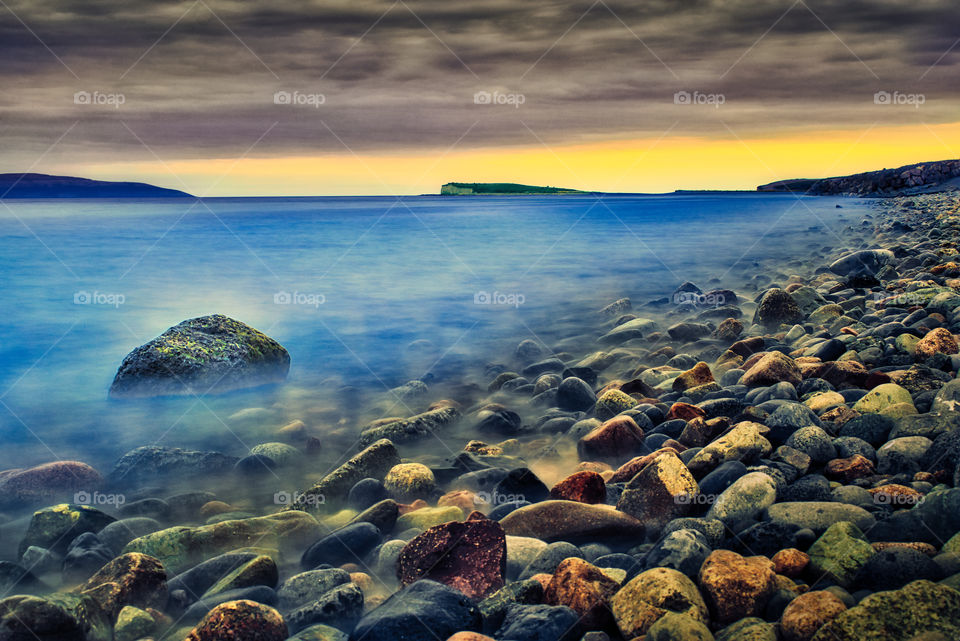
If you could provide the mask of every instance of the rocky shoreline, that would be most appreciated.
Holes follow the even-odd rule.
[[[849,237],[855,245],[751,293],[683,284],[670,297],[668,323],[658,305],[616,300],[595,314],[588,352],[523,340],[505,362],[486,367],[484,387],[437,399],[421,380],[390,391],[396,416],[354,426],[355,447],[328,470],[315,462],[324,440],[300,419],[285,424],[243,457],[154,446],[131,450],[105,476],[85,463],[65,461],[0,473],[0,536],[14,553],[0,564],[0,639],[159,641],[277,640],[538,641],[778,641],[935,640],[960,638],[960,353],[956,336],[960,331],[960,198],[947,193],[883,200]]]

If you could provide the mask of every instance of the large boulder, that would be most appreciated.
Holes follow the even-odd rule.
[[[644,635],[656,621],[669,612],[686,615],[704,624],[709,621],[708,609],[696,585],[687,577],[676,570],[665,568],[654,568],[638,575],[621,588],[612,598],[610,603],[613,616],[624,638],[628,639]]]
[[[16,506],[39,503],[48,505],[59,500],[79,500],[75,496],[82,496],[100,488],[103,480],[99,472],[85,463],[77,461],[57,461],[22,470],[10,471],[0,481],[0,506]]]
[[[187,641],[223,641],[229,639],[242,639],[246,641],[283,641],[289,636],[287,626],[282,616],[274,608],[249,600],[238,600],[220,604],[208,613],[187,636]]]
[[[658,533],[670,520],[684,516],[689,512],[699,491],[696,480],[677,455],[671,451],[664,451],[634,476],[624,489],[617,504],[617,509],[639,520],[647,526],[649,534]]]
[[[714,614],[715,620],[720,623],[731,623],[741,618],[761,615],[776,586],[773,563],[765,557],[743,557],[729,550],[715,550],[705,561],[699,573],[699,583]]]
[[[8,597],[0,601],[0,637],[6,641],[109,641],[113,639],[110,619],[89,596],[60,593],[55,593],[44,597],[17,595]]]
[[[290,362],[289,353],[279,343],[252,327],[223,315],[217,314],[187,320],[169,329],[156,338],[130,352],[122,361],[109,392],[112,398],[125,398],[216,393],[283,381],[288,373]]]
[[[354,629],[350,639],[357,641],[364,639],[395,639],[405,641],[434,641],[447,638],[459,631],[481,631],[481,614],[469,598],[457,590],[425,578],[415,582],[392,595],[378,607],[372,610],[362,618]]]

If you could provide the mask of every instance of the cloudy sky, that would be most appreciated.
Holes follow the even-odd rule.
[[[960,156],[960,14],[949,0],[809,0],[757,2],[734,0],[573,1],[511,0],[275,0],[270,3],[230,0],[5,0],[0,3],[0,170],[71,174],[108,179],[140,179],[205,195],[392,194],[434,192],[443,181],[499,180],[620,191],[661,191],[694,187],[745,188],[780,178],[829,175]]]

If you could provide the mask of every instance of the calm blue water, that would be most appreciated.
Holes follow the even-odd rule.
[[[505,359],[522,338],[538,338],[548,343],[597,326],[591,312],[621,295],[640,301],[669,295],[680,282],[739,288],[765,266],[805,258],[840,239],[830,231],[858,222],[866,206],[858,201],[773,195],[715,195],[543,197],[208,199],[204,201],[8,201],[0,210],[0,270],[3,294],[0,348],[1,469],[76,457],[105,469],[126,449],[153,442],[176,446],[214,446],[238,455],[291,418],[303,418],[320,432],[353,433],[357,398],[341,391],[342,384],[377,392],[433,371],[438,386],[480,371],[483,363]],[[183,398],[108,403],[105,393],[124,354],[184,319],[221,312],[258,328],[280,341],[293,357],[289,382],[281,387],[203,399]],[[407,345],[423,338],[433,345],[411,350]],[[244,418],[232,415],[243,408],[262,408]]]

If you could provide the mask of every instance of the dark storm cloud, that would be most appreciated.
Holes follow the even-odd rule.
[[[74,127],[54,154],[84,153],[88,159],[144,159],[145,150],[133,131],[162,158],[240,155],[271,126],[270,134],[257,146],[257,156],[340,152],[344,143],[354,150],[447,147],[470,129],[462,145],[537,144],[673,133],[724,137],[814,127],[952,121],[960,87],[955,78],[960,48],[944,56],[960,34],[960,22],[954,4],[945,0],[898,1],[748,2],[735,0],[556,2],[490,0],[453,2],[368,0],[260,3],[216,0],[170,2],[151,0],[19,0],[0,10],[0,110],[4,165],[19,166],[35,157],[68,127]],[[925,93],[927,100],[921,111],[874,105],[872,95],[879,90]],[[723,93],[726,100],[721,109],[673,102],[675,92]],[[473,104],[477,91],[524,95],[522,106]],[[123,96],[123,104],[74,104],[76,91]],[[323,96],[323,104],[274,104],[276,91]]]

